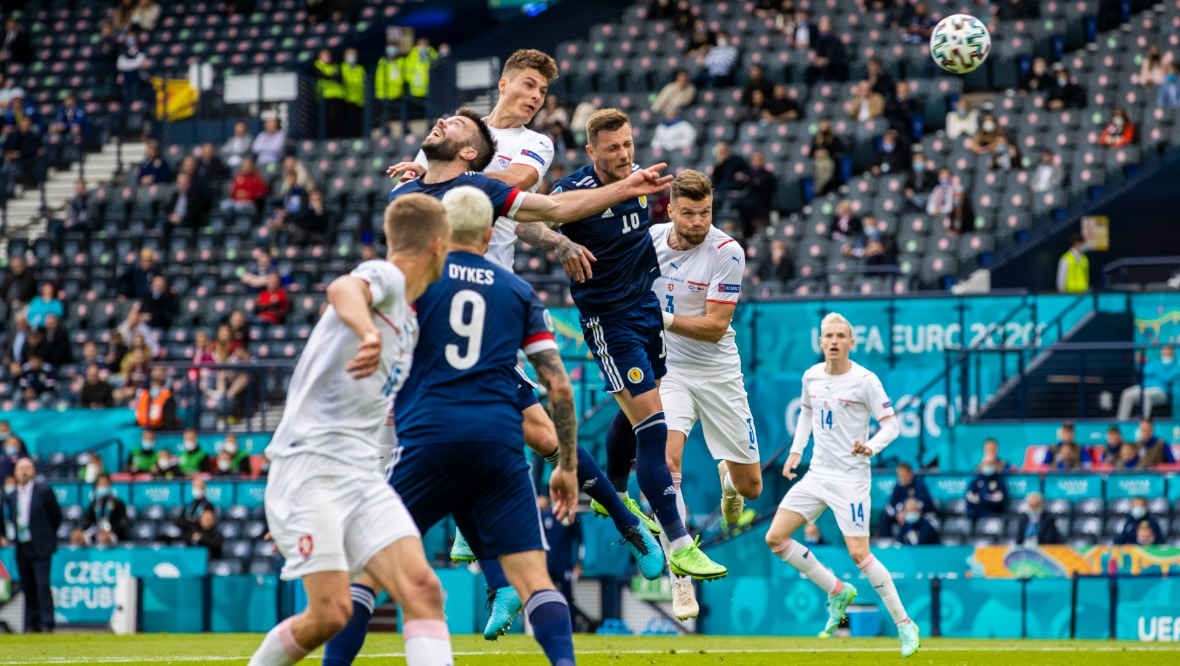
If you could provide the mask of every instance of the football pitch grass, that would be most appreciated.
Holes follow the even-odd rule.
[[[920,653],[903,661],[896,639],[805,638],[684,636],[680,637],[631,637],[582,635],[574,638],[580,666],[678,665],[770,666],[806,664],[880,664],[884,663],[997,665],[1066,664],[1132,664],[1139,666],[1158,664],[1180,664],[1180,644],[1100,641],[1051,641],[924,639]],[[105,634],[58,634],[52,635],[0,636],[0,666],[59,664],[245,665],[262,635],[240,634],[180,635],[157,634],[122,637]],[[488,644],[477,635],[453,636],[456,666],[541,666],[548,664],[533,639],[516,634]],[[400,635],[371,635],[357,665],[404,664]],[[315,666],[321,660],[319,650],[303,662]]]

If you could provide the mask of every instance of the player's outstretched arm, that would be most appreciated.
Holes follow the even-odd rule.
[[[353,360],[346,366],[346,370],[358,379],[371,375],[379,366],[381,348],[381,337],[370,312],[372,297],[368,283],[364,280],[353,275],[344,275],[335,279],[327,288],[328,301],[332,305],[341,321],[353,331],[362,341]]]
[[[561,261],[568,277],[581,283],[592,277],[591,262],[597,260],[588,249],[551,229],[544,222],[529,222],[517,224],[516,234],[518,238],[534,247],[555,252]]]
[[[736,307],[736,303],[710,301],[706,303],[706,315],[701,317],[678,316],[668,312],[663,312],[664,326],[666,330],[691,339],[714,343],[719,342],[728,330]]]
[[[668,188],[674,176],[660,176],[660,172],[668,165],[661,163],[645,169],[637,170],[624,180],[602,187],[567,191],[549,196],[528,194],[513,218],[519,222],[529,222],[546,221],[561,224],[579,221],[603,211],[622,202],[642,196],[654,195]]]

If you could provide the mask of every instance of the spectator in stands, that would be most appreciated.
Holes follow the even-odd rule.
[[[148,387],[139,390],[135,400],[135,411],[137,423],[141,428],[157,430],[174,430],[179,428],[180,424],[176,412],[176,401],[168,385],[168,377],[166,368],[158,366],[151,368]]]
[[[268,275],[266,288],[258,294],[255,312],[259,323],[267,325],[282,325],[290,307],[286,290],[283,285],[281,276],[276,272]]]
[[[28,343],[33,335],[33,331],[24,312],[19,310],[14,316],[13,328],[4,339],[2,352],[0,352],[0,359],[6,365],[24,360],[27,356]]]
[[[1000,127],[994,114],[990,112],[984,114],[979,127],[979,131],[967,140],[966,145],[975,155],[983,155],[992,153],[998,144],[999,138],[1003,135],[1003,131]]]
[[[28,360],[23,366],[18,381],[21,394],[26,404],[37,400],[43,396],[53,397],[56,393],[57,385],[54,375],[54,369],[44,363],[39,353],[33,353],[28,356]]]
[[[430,83],[430,70],[434,67],[438,57],[438,53],[425,38],[419,38],[416,42],[414,48],[406,55],[405,62],[408,90],[411,97],[416,98],[421,102],[427,97]]]
[[[77,103],[77,99],[73,93],[67,93],[53,123],[49,126],[49,133],[62,136],[63,140],[81,143],[89,133],[89,119],[84,109]]]
[[[938,174],[938,182],[931,191],[927,198],[926,213],[933,216],[946,216],[951,215],[955,207],[955,195],[962,192],[962,187],[957,178],[951,175],[950,169],[943,167]]]
[[[732,201],[741,195],[748,177],[749,165],[743,157],[732,152],[728,142],[721,141],[714,146],[713,153],[716,160],[712,170],[712,178],[716,194],[714,210],[720,210],[724,201]]]
[[[114,407],[114,400],[113,389],[108,381],[104,378],[99,365],[92,363],[86,367],[83,382],[78,393],[78,406],[85,409],[101,409]]]
[[[652,112],[661,114],[671,109],[682,109],[692,104],[696,94],[696,88],[691,81],[688,73],[684,68],[675,72],[673,81],[665,85],[660,91],[652,107]]]
[[[865,80],[869,83],[872,90],[877,93],[886,98],[893,96],[898,90],[895,84],[893,77],[884,71],[880,59],[876,57],[870,57],[866,63],[866,67],[867,71]]]
[[[976,473],[980,472],[984,460],[991,461],[990,464],[994,465],[999,473],[1010,473],[1018,471],[1018,467],[999,457],[999,441],[994,438],[986,438],[982,445],[983,454],[980,462],[975,469]]]
[[[997,139],[996,145],[989,161],[991,169],[1001,171],[1009,171],[1013,169],[1020,169],[1022,165],[1021,158],[1017,145],[1009,140],[1007,134],[1001,131]]]
[[[853,214],[853,208],[851,202],[847,200],[842,200],[837,204],[836,209],[828,235],[833,241],[852,241],[858,238],[863,232],[862,220]]]
[[[129,36],[124,43],[125,48],[116,59],[117,79],[122,91],[122,101],[125,108],[129,108],[133,103],[142,99],[141,84],[146,75],[147,61],[146,55],[139,50],[137,40],[134,36]]]
[[[384,52],[377,63],[374,79],[374,96],[378,112],[377,126],[386,125],[400,117],[400,104],[405,92],[405,58],[396,39],[391,38],[387,40]]]
[[[298,170],[289,170],[284,172],[280,203],[269,223],[281,244],[285,244],[290,235],[289,228],[300,226],[302,217],[306,215],[308,210],[308,197],[304,186],[299,183]]]
[[[43,359],[47,364],[54,368],[55,372],[61,372],[73,362],[72,348],[68,334],[61,325],[60,318],[54,314],[46,314],[43,331],[44,339],[41,351]]]
[[[269,276],[276,273],[270,254],[264,248],[255,248],[252,252],[255,263],[240,276],[240,281],[254,293],[260,292],[268,285]]]
[[[747,82],[743,89],[741,97],[741,101],[743,105],[750,106],[753,101],[753,93],[756,91],[761,92],[764,100],[771,97],[773,90],[773,86],[771,82],[765,78],[764,71],[760,65],[751,65],[748,71],[748,75]]]
[[[739,117],[739,120],[747,122],[761,121],[767,110],[767,98],[760,90],[756,90],[751,93],[751,102],[745,106],[743,115]]]
[[[728,34],[724,32],[718,32],[714,47],[709,49],[705,54],[703,68],[698,74],[694,82],[698,88],[710,89],[730,87],[734,85],[735,71],[740,53]]]
[[[55,626],[53,594],[50,578],[52,558],[57,548],[57,531],[62,522],[62,513],[55,494],[49,484],[35,481],[35,464],[28,458],[19,461],[15,467],[16,490],[1,501],[8,502],[8,515],[17,517],[13,538],[5,537],[5,541],[15,541],[16,559],[19,577],[24,595],[24,626],[26,633],[52,632]]]
[[[794,277],[795,269],[794,264],[789,252],[786,242],[781,239],[776,239],[770,242],[764,257],[759,264],[757,273],[753,280],[754,284],[758,284],[775,280],[785,283]]]
[[[547,135],[554,141],[555,149],[562,150],[569,148],[575,148],[572,133],[570,129],[570,120],[568,111],[559,101],[556,95],[548,94],[544,105],[534,118],[533,125],[537,131]],[[674,105],[677,109],[681,105]]]
[[[1170,62],[1166,67],[1166,72],[1163,80],[1160,84],[1157,93],[1156,106],[1163,108],[1169,108],[1173,109],[1180,108],[1180,67],[1174,62]]]
[[[883,96],[873,91],[867,81],[862,81],[857,86],[853,95],[844,105],[844,111],[852,119],[862,123],[882,115],[885,108],[885,101]]]
[[[934,511],[935,505],[922,479],[915,475],[912,465],[906,462],[900,462],[897,466],[897,481],[884,508],[881,521],[881,536],[890,537],[894,531],[894,525],[900,524],[904,517],[906,503],[910,500],[915,500],[919,511],[924,512]]]
[[[180,513],[177,517],[175,524],[182,534],[187,534],[198,527],[201,515],[206,511],[215,511],[215,506],[206,498],[206,480],[201,476],[197,476],[192,479],[191,490],[192,500],[182,508]]]
[[[978,111],[970,106],[965,98],[961,97],[957,101],[954,109],[946,114],[945,124],[947,137],[952,140],[956,140],[962,137],[970,138],[976,134],[979,128],[979,118]]]
[[[167,280],[164,275],[158,274],[152,277],[149,296],[143,302],[143,310],[148,326],[157,331],[166,331],[171,327],[174,317],[179,313],[179,305],[174,290],[167,284]]]
[[[34,354],[41,356],[44,346],[44,330],[37,328],[32,329],[27,337],[26,342],[22,350],[22,357],[16,360],[23,362],[27,362],[30,357]]]
[[[5,272],[1,291],[4,299],[10,306],[14,310],[20,309],[22,305],[29,303],[35,296],[37,292],[37,279],[32,269],[28,267],[24,257],[19,255],[15,255],[10,258],[9,267]]]
[[[873,164],[870,168],[871,174],[876,175],[895,173],[905,173],[912,163],[912,150],[908,135],[894,128],[890,127],[883,136],[878,146]]]
[[[284,215],[283,226],[283,243],[302,246],[312,243],[324,243],[330,228],[331,220],[329,213],[325,210],[323,195],[321,191],[313,189],[309,193],[306,207],[302,213],[294,218]]]
[[[82,359],[78,364],[73,374],[77,376],[84,376],[87,369],[92,364],[97,366],[100,374],[104,379],[109,375],[110,371],[109,367],[105,361],[98,353],[98,344],[93,340],[87,340],[82,347]]]
[[[1133,442],[1122,440],[1120,433],[1119,437],[1120,443],[1118,451],[1118,456],[1113,461],[1113,468],[1117,471],[1133,471],[1146,469],[1138,446]],[[1110,446],[1108,438],[1108,447]]]
[[[1136,407],[1142,403],[1142,412],[1144,419],[1150,419],[1154,407],[1167,404],[1169,397],[1178,387],[1180,380],[1180,366],[1175,359],[1175,349],[1173,345],[1165,345],[1160,348],[1159,360],[1151,359],[1143,362],[1143,379],[1141,384],[1133,385],[1121,391],[1117,419],[1121,421],[1129,420]]]
[[[805,81],[810,86],[819,81],[843,81],[847,79],[848,65],[848,57],[843,43],[835,33],[830,16],[820,16],[818,23],[818,33],[814,35],[811,44],[811,50],[808,55],[809,63],[805,71]]]
[[[823,537],[818,527],[815,523],[807,523],[804,528],[804,543],[810,546],[826,545],[826,541]]]
[[[1032,491],[1025,498],[1026,510],[1021,514],[1016,533],[1016,540],[1018,545],[1033,547],[1040,545],[1059,545],[1064,543],[1064,539],[1057,529],[1056,523],[1051,516],[1043,516],[1043,497],[1040,492]]]
[[[1070,247],[1060,258],[1058,263],[1056,281],[1056,285],[1058,293],[1083,293],[1089,290],[1090,282],[1088,257],[1084,251],[1086,243],[1081,234],[1073,234],[1070,239]]]
[[[826,150],[830,157],[834,160],[845,155],[847,151],[846,147],[843,141],[834,131],[831,119],[827,117],[821,117],[817,124],[817,129],[811,144],[811,152],[814,157],[816,151],[820,149]]]
[[[135,397],[139,390],[147,385],[149,377],[149,364],[150,358],[145,349],[136,348],[127,350],[123,356],[118,372],[111,377],[112,385],[116,387],[114,394],[116,404],[126,404]]]
[[[201,515],[197,526],[187,536],[185,540],[191,545],[207,549],[209,560],[221,559],[224,539],[217,525],[216,512],[211,509],[206,509]]]
[[[264,121],[263,130],[254,139],[251,150],[256,157],[257,166],[261,167],[274,163],[279,163],[283,158],[286,148],[286,135],[280,127],[278,119],[270,116]]]
[[[920,115],[918,103],[910,94],[910,83],[901,80],[895,85],[895,90],[885,95],[886,99],[884,115],[890,127],[894,129],[902,136],[909,140],[914,139],[914,118]]]
[[[1167,65],[1173,61],[1170,52],[1165,59],[1158,45],[1152,43],[1143,57],[1138,75],[1132,75],[1132,82],[1149,89],[1161,85],[1165,79]]]
[[[128,471],[133,474],[146,473],[151,471],[156,465],[161,452],[156,450],[157,435],[155,430],[150,428],[144,428],[141,434],[140,446],[131,452],[128,462]]]
[[[348,113],[346,120],[347,133],[351,135],[359,134],[364,122],[364,108],[366,101],[366,95],[367,77],[365,68],[358,63],[359,57],[355,48],[347,48],[344,53],[343,61],[340,65],[341,78],[345,92],[345,108]],[[268,163],[261,160],[260,155],[259,162],[260,167]]]
[[[933,29],[937,23],[937,19],[930,14],[928,6],[924,2],[919,2],[914,6],[913,13],[901,28],[901,40],[906,43],[919,44],[928,43]]]
[[[89,231],[91,210],[90,206],[91,198],[85,179],[78,179],[75,183],[73,196],[67,205],[66,216],[61,225],[59,232],[72,231]]]
[[[168,480],[184,478],[184,475],[180,473],[178,466],[178,459],[170,450],[162,449],[159,454],[156,464],[151,471],[153,477],[160,479]]]
[[[1043,92],[1050,91],[1056,84],[1056,80],[1045,58],[1039,56],[1034,59],[1028,75],[1022,83],[1021,88],[1029,92]]]
[[[131,26],[137,29],[141,32],[150,32],[154,31],[161,14],[161,9],[158,3],[153,0],[139,0],[131,14],[130,21]]]
[[[1175,464],[1177,461],[1168,442],[1154,434],[1154,423],[1149,418],[1145,418],[1140,421],[1136,436],[1136,441],[1144,460],[1144,466],[1153,469],[1162,464]]]
[[[17,123],[17,129],[8,133],[3,146],[5,162],[2,169],[5,192],[11,191],[12,186],[18,183],[29,189],[36,187],[43,180],[44,166],[40,163],[44,153],[42,137],[34,127],[32,117],[25,115],[20,117]]]
[[[797,50],[810,49],[813,35],[818,36],[810,20],[809,13],[806,9],[790,10],[786,8],[788,2],[794,8],[793,0],[784,0],[783,9],[776,18],[774,24],[775,30],[786,37],[788,45]]]
[[[1098,145],[1110,148],[1119,148],[1129,144],[1135,139],[1135,126],[1126,110],[1122,108],[1116,108],[1113,112],[1109,121],[1098,139]]]
[[[978,468],[978,473],[968,486],[965,497],[967,504],[967,517],[974,519],[987,516],[1002,515],[1008,502],[1008,491],[1006,483],[999,473],[997,460],[985,457]]]
[[[786,85],[779,84],[774,86],[770,99],[766,102],[765,107],[761,114],[760,119],[769,122],[780,122],[799,119],[801,112],[799,105],[789,97]]]
[[[57,290],[53,283],[47,281],[42,283],[39,296],[30,302],[26,313],[31,327],[38,328],[44,326],[47,315],[55,315],[60,319],[64,314],[64,306],[58,297]]]
[[[28,33],[14,16],[9,16],[5,23],[5,29],[3,38],[0,42],[0,63],[7,65],[13,63],[27,65],[33,61],[33,51]]]
[[[688,42],[686,48],[685,55],[690,56],[703,56],[715,46],[717,36],[708,26],[705,20],[701,18],[694,18],[692,24],[692,29],[688,37]]]
[[[680,116],[678,110],[674,108],[665,112],[664,120],[656,128],[651,143],[651,147],[656,150],[667,151],[674,151],[688,148],[696,145],[697,130],[688,120]]]
[[[923,507],[917,499],[912,498],[905,501],[904,510],[901,514],[902,519],[896,531],[895,540],[904,545],[936,545],[940,542],[938,533],[932,525],[923,517]]]
[[[1105,437],[1105,444],[1101,454],[1101,463],[1107,465],[1115,465],[1118,461],[1124,441],[1121,431],[1117,425],[1113,425],[1108,428]]]
[[[230,169],[239,169],[244,159],[249,157],[252,149],[253,138],[248,134],[246,122],[237,122],[234,126],[232,135],[222,147],[222,153],[224,157],[224,165]],[[216,155],[210,156],[209,144],[206,145],[201,158],[207,169],[211,159],[216,159]],[[220,173],[221,178],[210,178],[214,180],[219,180],[228,174]]]
[[[1074,442],[1069,443],[1059,442],[1052,454],[1052,460],[1048,463],[1052,468],[1060,471],[1087,470],[1091,468],[1090,455],[1087,449]]]
[[[863,219],[864,233],[862,237],[852,249],[852,256],[863,258],[866,266],[896,266],[896,243],[892,235],[888,231],[888,224],[885,219],[878,220],[869,215]]]
[[[188,478],[197,474],[210,472],[212,460],[208,454],[200,448],[196,429],[189,428],[184,430],[182,437],[182,450],[178,457],[178,468],[181,474]]]
[[[928,201],[928,194],[938,184],[938,174],[928,167],[926,158],[919,145],[915,145],[910,170],[903,187],[903,194],[906,204],[906,210],[913,212],[925,212]]]
[[[3,448],[0,452],[0,481],[13,476],[18,461],[29,456],[23,441],[12,432],[10,424],[6,421],[0,421],[0,444]]]
[[[211,467],[211,474],[215,477],[236,477],[240,476],[240,471],[234,464],[233,456],[224,450],[217,454]]]
[[[231,185],[228,199],[224,200],[221,205],[222,211],[252,214],[258,212],[261,202],[267,194],[268,188],[266,182],[256,170],[253,159],[246,158],[242,160],[240,168]]]
[[[129,310],[127,318],[120,324],[119,329],[124,339],[131,339],[133,347],[137,346],[136,337],[142,337],[142,342],[146,347],[146,353],[149,359],[158,356],[160,350],[157,333],[149,326],[146,315],[143,309],[143,301],[139,301],[132,304]],[[149,286],[149,298],[151,292]]]
[[[153,140],[146,143],[144,157],[137,167],[136,180],[141,185],[149,185],[155,183],[167,183],[172,181],[172,174],[171,169],[166,159],[161,154],[160,144]]]
[[[252,468],[249,454],[241,449],[236,434],[232,433],[227,433],[224,440],[221,444],[221,451],[229,454],[231,458],[233,468],[237,470],[240,475],[252,475]]]
[[[121,49],[110,22],[105,21],[100,24],[99,40],[93,45],[91,52],[91,67],[97,76],[96,85],[100,98],[108,100],[113,99],[113,87],[118,73],[117,62]]]
[[[1137,497],[1132,500],[1130,516],[1126,519],[1120,532],[1114,539],[1114,545],[1154,545],[1163,543],[1162,531],[1156,518],[1148,513],[1147,499],[1141,497]]]
[[[738,202],[737,207],[741,220],[743,236],[748,239],[753,237],[761,223],[768,221],[777,187],[777,177],[768,167],[763,152],[757,149],[751,155],[745,190]]]
[[[201,227],[204,223],[210,204],[203,189],[193,184],[193,176],[183,171],[176,176],[176,187],[164,209],[167,215],[166,223],[161,226],[166,237],[170,237],[172,230],[178,228],[192,230]]]
[[[1086,94],[1080,85],[1074,82],[1068,70],[1062,66],[1056,72],[1056,85],[1050,88],[1047,106],[1050,110],[1075,109],[1085,108],[1086,102]]]
[[[671,0],[652,0],[648,6],[646,15],[646,19],[650,21],[669,20],[674,20],[678,14],[676,4]]]
[[[126,344],[125,339],[119,331],[115,328],[111,333],[103,359],[107,366],[112,372],[116,372],[122,367],[124,358],[130,349]]]
[[[113,494],[110,477],[104,473],[94,483],[93,498],[86,512],[82,524],[71,532],[70,541],[74,546],[87,547],[94,545],[103,546],[113,546],[128,538],[130,530],[130,523],[125,502]]]
[[[1040,161],[1034,170],[1029,189],[1034,193],[1042,193],[1060,188],[1064,184],[1065,173],[1060,160],[1050,149],[1044,148],[1041,152]]]
[[[207,143],[195,149],[193,155],[196,159],[196,172],[193,176],[193,183],[211,188],[213,184],[219,183],[227,177],[226,166],[218,155],[217,150],[213,143]]]

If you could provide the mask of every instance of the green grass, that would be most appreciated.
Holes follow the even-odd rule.
[[[875,664],[901,662],[896,639],[733,637],[688,636],[680,637],[618,637],[578,636],[575,640],[581,666],[675,665],[692,666],[715,665],[732,666],[822,664]],[[0,637],[0,666],[35,664],[150,664],[154,665],[245,664],[262,636],[243,634],[189,635],[158,634],[121,637],[104,634],[58,634],[11,637]],[[1043,641],[924,639],[923,649],[906,664],[955,664],[1021,666],[1036,664],[1133,664],[1137,666],[1180,663],[1180,644],[1091,641]],[[453,636],[457,666],[542,666],[547,663],[536,644],[529,638],[514,635],[489,644],[476,635]],[[384,634],[370,637],[358,665],[403,664],[401,636]],[[318,653],[304,662],[318,664]]]

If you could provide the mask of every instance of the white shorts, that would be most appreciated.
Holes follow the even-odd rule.
[[[842,534],[847,537],[868,537],[871,508],[871,481],[849,478],[820,476],[809,472],[788,491],[778,508],[792,511],[801,515],[809,522],[814,522],[826,508],[831,508]]]
[[[401,500],[377,469],[369,471],[317,454],[305,453],[276,459],[271,463],[265,495],[265,510],[272,539],[286,560],[280,576],[285,580],[295,580],[313,573],[342,571],[354,576],[360,573],[371,558],[391,544],[405,537],[421,537],[419,532]]]
[[[670,366],[659,387],[668,429],[683,433],[687,437],[699,419],[705,440],[713,459],[742,463],[760,463],[758,443],[742,375],[740,370],[718,376],[690,375],[688,371]]]

